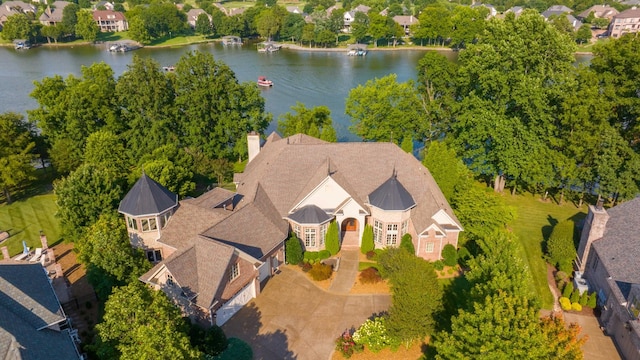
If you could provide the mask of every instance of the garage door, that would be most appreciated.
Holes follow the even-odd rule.
[[[269,265],[270,261],[270,259],[266,259],[268,260],[265,262],[258,268],[259,272],[259,282],[261,282],[263,281],[270,276],[270,271],[271,269]]]
[[[216,313],[216,325],[221,326],[227,321],[248,302],[255,297],[255,289],[254,284],[255,283],[251,282],[220,308]]]

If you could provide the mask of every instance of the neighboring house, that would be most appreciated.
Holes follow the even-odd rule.
[[[583,24],[583,23],[572,15],[568,14],[566,14],[567,19],[574,29],[574,31],[577,31]]]
[[[35,13],[37,10],[35,6],[21,1],[7,1],[0,4],[0,29],[1,29],[8,17],[17,14]]]
[[[67,318],[55,294],[46,272],[40,263],[27,262],[10,260],[0,260],[0,359],[58,359],[62,360],[81,359],[75,343],[71,336]]]
[[[350,32],[350,27],[353,22],[355,19],[355,15],[357,12],[361,12],[366,14],[370,11],[370,7],[363,5],[358,5],[358,6],[349,11],[345,11],[343,15],[344,26],[343,31],[346,32]]]
[[[286,8],[289,13],[297,14],[302,15],[304,12],[297,6],[287,6]],[[330,14],[330,12],[327,13]]]
[[[116,8],[115,7],[114,3],[106,1],[99,1],[93,6],[93,10],[97,10],[101,7],[104,7],[105,10],[109,10],[112,11]]]
[[[411,26],[419,23],[419,19],[411,15],[409,16],[402,15],[398,15],[393,17],[394,22],[398,24],[403,27],[406,36],[410,34],[410,28]]]
[[[629,6],[636,6],[640,5],[640,0],[627,0],[622,2],[621,3],[621,4]]]
[[[609,26],[609,37],[617,38],[627,33],[636,33],[640,32],[640,9],[633,7],[621,12],[613,17],[611,22]]]
[[[605,210],[600,202],[595,206],[590,206],[582,231],[576,264],[583,277],[588,281],[589,288],[597,293],[599,304],[602,310],[600,321],[607,333],[613,337],[623,358],[630,360],[640,360],[640,242],[640,197]]]
[[[495,17],[498,13],[496,9],[493,5],[480,3],[475,3],[470,6],[471,8],[484,7],[488,9],[489,11],[489,15],[488,13],[487,18]]]
[[[590,13],[593,13],[595,18],[605,18],[610,20],[619,13],[617,9],[607,5],[595,5],[577,15],[577,19],[583,20],[588,17]]]
[[[48,6],[39,18],[40,23],[46,26],[50,26],[55,25],[62,22],[63,16],[63,11],[66,6],[70,4],[70,2],[64,1],[54,1],[52,7]]]
[[[212,20],[212,16],[207,13],[202,9],[198,9],[194,8],[187,12],[187,21],[191,28],[195,29],[198,17],[202,14],[204,14],[208,17],[210,24]]]
[[[93,13],[93,18],[96,22],[101,32],[111,32],[128,31],[128,23],[123,13],[115,11],[107,10],[95,10]]]
[[[515,17],[519,17],[525,9],[523,7],[519,6],[513,6],[505,12],[505,14],[510,12],[514,13]]]
[[[555,5],[550,7],[542,13],[543,17],[548,20],[551,16],[559,16],[565,14],[569,14],[573,12],[573,10],[563,5]]]
[[[331,222],[337,223],[343,248],[356,248],[360,246],[365,225],[372,225],[376,249],[398,245],[403,234],[411,234],[417,256],[430,260],[438,260],[445,244],[457,245],[461,225],[428,171],[418,160],[392,143],[329,143],[301,134],[282,139],[273,132],[261,149],[259,134],[248,135],[249,162],[244,173],[234,175],[236,192],[216,188],[196,198],[178,201],[174,195],[144,174],[120,203],[119,212],[124,213],[133,245],[146,250],[148,258],[156,263],[155,267],[141,277],[142,281],[165,291],[193,319],[203,324],[222,324],[251,299],[260,293],[261,284],[275,273],[284,259],[284,242],[292,231],[298,236],[304,249],[310,251],[325,250],[325,235]]]

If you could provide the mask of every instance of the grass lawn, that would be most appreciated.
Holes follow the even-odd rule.
[[[535,293],[539,294],[542,302],[542,307],[546,309],[552,309],[553,303],[553,297],[548,287],[546,274],[547,274],[546,264],[543,258],[543,244],[548,238],[555,224],[571,218],[576,225],[586,216],[587,208],[584,204],[580,209],[570,202],[560,205],[552,200],[542,201],[539,196],[528,194],[512,196],[505,192],[504,199],[507,204],[517,208],[517,218],[509,225],[519,240],[523,259],[527,261],[533,277],[533,284]]]
[[[33,249],[41,246],[39,235],[40,230],[43,230],[48,239],[48,245],[51,246],[61,241],[61,232],[59,222],[54,216],[57,209],[55,202],[55,195],[51,194],[43,194],[16,201],[10,205],[4,204],[0,205],[0,231],[8,231],[11,237],[3,242],[1,246],[8,246],[10,255],[13,256],[21,252],[23,248],[22,241],[25,240],[28,246]]]

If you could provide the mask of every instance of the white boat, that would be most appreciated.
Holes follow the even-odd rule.
[[[264,76],[259,76],[257,83],[260,86],[266,87],[270,87],[273,86],[273,82],[270,80],[269,80]]]

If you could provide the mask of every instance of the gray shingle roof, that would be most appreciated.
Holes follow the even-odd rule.
[[[370,204],[384,210],[400,210],[405,211],[416,205],[416,204],[411,195],[397,179],[396,176],[393,176],[385,182],[368,196]]]
[[[593,242],[593,247],[597,252],[601,261],[606,268],[609,274],[614,280],[623,282],[640,284],[640,242],[640,197],[639,197],[606,210],[610,217],[607,223],[603,238]]]
[[[189,199],[189,202],[195,205],[207,208],[213,208],[217,207],[228,200],[233,198],[235,195],[235,193],[229,190],[220,187],[216,187],[196,198]]]
[[[153,215],[159,214],[178,205],[178,199],[177,195],[168,190],[154,180],[143,173],[139,180],[137,181],[121,202],[118,211],[132,216]]]
[[[305,205],[287,217],[298,224],[320,224],[324,223],[332,218],[325,211],[318,207],[314,205]]]
[[[195,204],[197,199],[188,199],[180,201],[180,206],[177,211],[173,214],[166,226],[162,231],[161,238],[157,241],[168,245],[176,249],[183,249],[192,245],[191,240],[195,237],[211,227],[215,224],[231,214],[232,212],[217,208],[215,209],[200,206]]]
[[[3,260],[0,264],[0,359],[78,359],[78,355],[74,345],[69,335],[66,331],[61,332],[46,328],[66,320],[66,316],[62,310],[47,276],[40,264]]]

